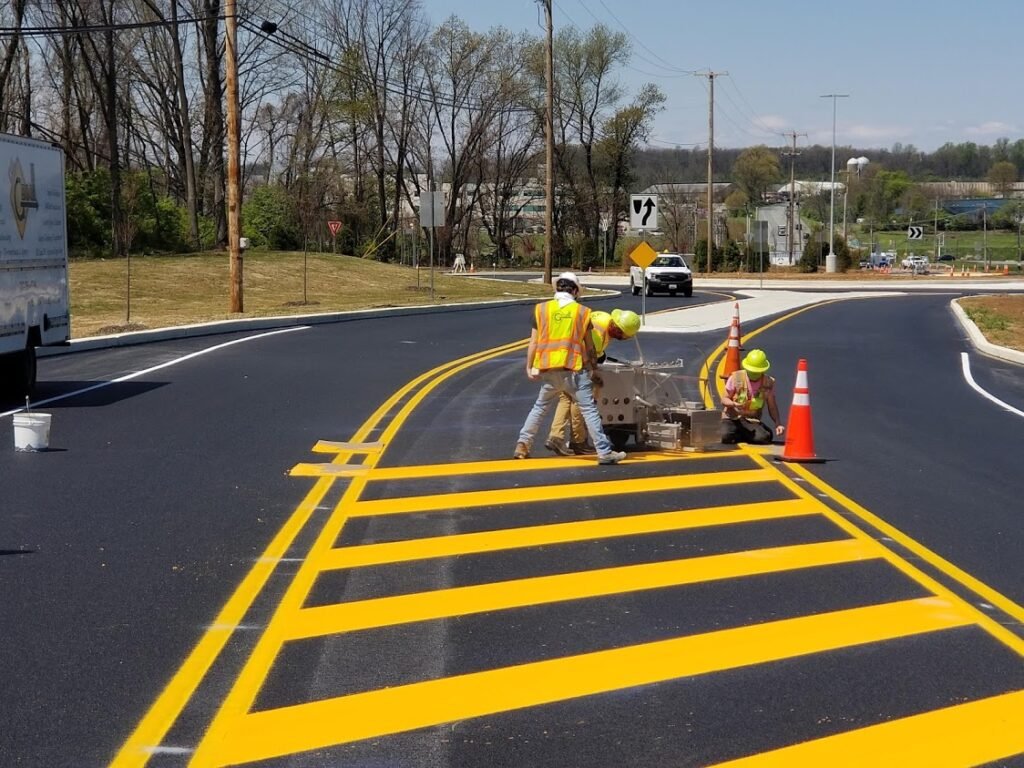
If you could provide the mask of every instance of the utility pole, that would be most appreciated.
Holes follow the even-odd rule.
[[[230,312],[243,313],[243,267],[240,243],[241,229],[240,147],[239,104],[237,46],[237,0],[225,0],[225,61],[227,157],[227,176],[226,183],[227,201],[228,247],[230,267]]]
[[[849,98],[849,94],[840,94],[833,93],[820,96],[823,98],[831,98],[833,102],[832,136],[830,198],[829,252],[826,258],[826,272],[833,273],[837,271],[837,258],[834,251],[834,219],[835,191],[834,187],[835,181],[835,161],[837,98]]]
[[[715,72],[710,70],[693,74],[700,77],[707,77],[709,82],[709,132],[707,166],[707,207],[708,211],[707,226],[707,270],[710,274],[713,270],[714,242],[715,242],[713,222],[714,203],[713,182],[714,121],[714,78],[719,76],[728,75],[728,72]]]
[[[792,149],[782,153],[790,158],[790,183],[788,229],[788,249],[789,265],[793,266],[796,209],[795,206],[795,157],[800,154],[796,148],[796,144],[798,136],[806,137],[808,135],[804,133],[798,134],[795,130],[781,135],[791,138],[792,144]]]
[[[550,285],[552,281],[552,241],[553,235],[554,177],[553,146],[554,142],[553,129],[553,35],[552,0],[538,0],[544,7],[546,23],[546,48],[545,59],[546,93],[545,131],[546,147],[545,178],[545,226],[544,281]]]

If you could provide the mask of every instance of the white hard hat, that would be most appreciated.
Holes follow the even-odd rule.
[[[581,284],[576,274],[570,271],[566,271],[558,275],[555,281],[556,288],[560,282],[565,281],[573,283],[577,288],[577,290],[581,290]]]

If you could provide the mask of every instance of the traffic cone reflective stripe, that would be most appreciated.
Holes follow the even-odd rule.
[[[732,321],[735,325],[737,330],[736,331],[740,346],[741,351],[742,349],[742,332],[740,318],[740,314],[738,302],[737,301],[734,305],[733,321]]]
[[[810,404],[807,364],[806,359],[800,359],[798,365],[797,375],[792,404],[789,413],[789,423],[787,427],[785,445],[781,461],[808,462],[822,461],[816,455],[814,445],[812,416]]]

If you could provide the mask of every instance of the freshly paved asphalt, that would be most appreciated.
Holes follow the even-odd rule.
[[[54,403],[53,451],[37,455],[1,450],[0,575],[4,596],[0,616],[0,765],[97,766],[108,763],[310,485],[286,474],[318,440],[347,440],[386,397],[423,371],[452,359],[520,339],[528,326],[528,309],[522,306],[323,325],[237,344],[137,379]],[[798,358],[808,358],[818,453],[834,459],[814,471],[836,489],[1018,604],[1024,603],[1019,420],[969,390],[960,371],[960,353],[969,349],[948,308],[949,294],[841,301],[800,314],[754,337],[771,355],[785,415]],[[913,637],[878,648],[856,648],[734,672],[616,692],[484,717],[277,760],[265,765],[701,765],[823,735],[822,720],[853,727],[1024,687],[1024,665],[1004,647],[992,645],[976,627]],[[688,634],[922,595],[919,587],[882,570],[841,567],[819,584],[799,574],[660,591],[658,602],[643,593],[519,609],[509,623],[493,613],[293,643],[260,692],[260,708]],[[360,578],[320,581],[309,604],[379,596],[586,568],[619,566],[674,557],[828,540],[835,535],[815,520],[775,521],[744,532],[677,533],[624,544],[438,560],[421,567],[386,567]],[[536,388],[522,377],[522,353],[517,351],[458,375],[421,404],[386,455],[387,466],[507,459]],[[228,340],[219,336],[43,359],[40,399],[127,374]],[[342,544],[481,530],[481,516],[423,514],[346,527]],[[252,643],[241,633],[240,647],[227,653],[164,744],[195,745]],[[647,359],[690,360],[687,384],[696,387],[695,364],[721,342],[720,334],[656,335],[643,342]],[[1024,410],[1024,379],[1013,366],[970,355],[977,383],[1011,405]],[[769,500],[775,497],[738,487],[684,492],[696,507]],[[290,576],[284,563],[265,600],[246,619],[256,628],[266,619]],[[580,520],[623,513],[605,502],[587,501],[569,515]],[[532,507],[533,524],[560,519],[566,504]],[[586,470],[586,480],[624,477],[627,466]],[[188,754],[156,755],[150,765],[182,765]],[[653,297],[647,311],[677,306],[684,300]],[[557,482],[577,482],[583,469],[555,473]],[[600,305],[637,307],[640,300],[626,296]],[[679,505],[679,494],[651,502],[667,510]],[[415,493],[444,492],[421,484]],[[7,418],[0,439],[10,443]]]

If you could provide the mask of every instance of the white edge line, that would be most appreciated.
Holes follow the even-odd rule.
[[[290,332],[309,329],[309,326],[298,326],[289,328],[276,330],[232,340],[185,355],[149,368],[128,374],[109,381],[102,381],[84,388],[52,397],[44,400],[30,403],[32,408],[36,408],[103,388],[115,384],[131,380],[139,377],[230,346],[267,337]],[[1,418],[25,411],[25,407],[20,407],[15,409],[0,413]]]
[[[975,381],[971,373],[968,353],[962,352],[961,354],[963,374],[967,382],[971,387],[985,398],[996,404],[1003,409],[1024,418],[1024,412],[1013,407],[1001,400],[997,398],[979,386]]]

